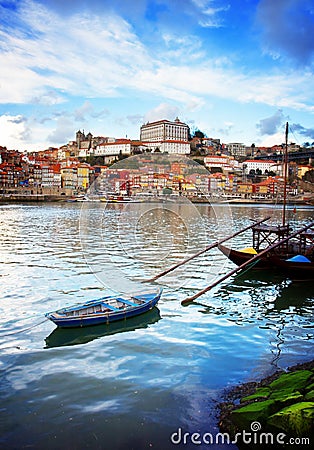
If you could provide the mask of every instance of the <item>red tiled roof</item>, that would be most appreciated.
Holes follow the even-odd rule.
[[[264,163],[268,163],[275,164],[275,161],[271,160],[254,160],[250,159],[252,160],[245,160],[244,163],[253,162],[262,163],[260,162]]]

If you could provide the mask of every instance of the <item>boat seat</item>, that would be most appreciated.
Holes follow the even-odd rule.
[[[118,311],[118,308],[114,307],[114,306],[107,304],[109,303],[102,302],[101,304],[106,308],[111,310],[114,311]]]
[[[136,304],[130,301],[123,298],[116,298],[116,300],[126,304],[130,306],[134,306],[132,307],[138,306],[138,304]]]

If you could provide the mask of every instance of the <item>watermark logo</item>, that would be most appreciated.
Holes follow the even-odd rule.
[[[214,433],[206,432],[202,433],[194,432],[186,432],[180,427],[173,433],[171,434],[170,439],[171,443],[175,445],[188,445],[186,444],[203,445],[236,444],[238,443],[260,445],[310,445],[310,437],[289,437],[284,433],[279,433],[275,434],[271,432],[262,432],[262,425],[257,421],[253,421],[250,426],[251,430],[249,431],[243,430],[232,436],[228,433]]]
[[[255,421],[253,421],[250,426],[252,431],[256,432],[261,430],[261,424],[259,422]]]

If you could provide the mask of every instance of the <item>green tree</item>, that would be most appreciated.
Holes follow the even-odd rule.
[[[200,139],[203,139],[205,136],[205,134],[201,131],[198,129],[196,131],[195,129],[194,136],[195,137],[196,137]]]
[[[202,159],[194,158],[194,161],[201,165],[205,165],[204,160]]]

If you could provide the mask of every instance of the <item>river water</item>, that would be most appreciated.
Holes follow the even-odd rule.
[[[280,219],[280,209],[275,206],[247,206],[172,204],[107,205],[103,203],[54,203],[38,204],[0,205],[0,269],[1,283],[0,316],[1,380],[0,384],[1,432],[0,446],[4,449],[32,448],[37,449],[113,449],[238,448],[232,444],[219,445],[193,444],[190,435],[194,433],[215,435],[218,431],[217,406],[225,389],[243,382],[267,376],[278,368],[284,368],[313,358],[313,285],[307,282],[292,282],[275,274],[249,272],[239,277],[230,278],[198,299],[197,303],[182,308],[181,301],[209,284],[215,279],[235,267],[219,251],[214,249],[154,282],[142,282],[212,243],[270,214],[274,222]],[[101,326],[75,330],[58,330],[52,322],[45,320],[44,314],[59,307],[96,298],[115,291],[127,292],[163,286],[163,294],[157,308],[142,316],[110,326]],[[296,226],[314,220],[314,209],[301,207],[296,212],[288,210],[288,219]],[[251,230],[229,242],[236,248],[250,246]]]

